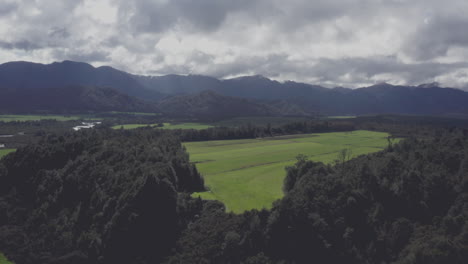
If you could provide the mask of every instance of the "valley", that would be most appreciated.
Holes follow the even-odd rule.
[[[468,264],[468,34],[468,0],[432,1],[290,1],[144,0],[48,1],[0,0],[0,264],[417,264]]]

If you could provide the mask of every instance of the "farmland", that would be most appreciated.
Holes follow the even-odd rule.
[[[286,166],[294,164],[297,154],[307,155],[311,160],[331,163],[336,159],[339,151],[343,149],[351,149],[353,156],[379,151],[387,146],[388,133],[365,131],[355,131],[353,132],[345,132],[283,136],[271,138],[193,142],[184,144],[190,154],[190,160],[196,164],[197,168],[203,175],[209,192],[195,193],[195,197],[200,196],[205,199],[214,199],[222,201],[226,206],[227,210],[238,213],[251,209],[270,208],[273,201],[283,196],[282,189]]]
[[[12,264],[11,262],[7,260],[5,256],[1,253],[0,254],[0,264]]]
[[[358,116],[353,116],[349,115],[347,116],[327,116],[327,119],[352,119],[357,117]]]
[[[9,153],[13,152],[16,150],[14,149],[0,149],[0,158],[1,158]]]
[[[85,119],[91,119],[86,116],[75,115],[75,116],[52,115],[51,115],[0,115],[0,121],[6,122],[17,121],[29,121],[48,120],[67,121]]]

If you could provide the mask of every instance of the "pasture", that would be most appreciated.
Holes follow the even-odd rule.
[[[16,151],[16,149],[0,149],[0,158],[1,158],[9,153]]]
[[[271,208],[272,202],[283,196],[282,189],[283,183],[286,173],[284,168],[295,163],[295,157],[299,154],[307,155],[311,160],[331,163],[336,159],[339,151],[343,149],[351,149],[353,156],[365,154],[382,150],[388,145],[387,133],[366,131],[355,131],[351,132],[344,132],[280,136],[271,138],[193,142],[183,143],[190,155],[190,160],[195,163],[197,168],[204,177],[206,186],[210,188],[208,192],[196,193],[192,196],[207,199],[215,199],[224,203],[228,211],[239,213],[251,209]]]
[[[12,264],[12,262],[8,261],[6,257],[1,253],[0,254],[0,264]]]
[[[0,115],[0,121],[6,122],[17,121],[33,121],[46,120],[67,121],[85,119],[95,119],[93,118],[89,118],[85,116],[79,116],[77,115],[73,116],[51,115]]]
[[[353,119],[358,117],[356,116],[328,116],[325,118],[330,119]]]

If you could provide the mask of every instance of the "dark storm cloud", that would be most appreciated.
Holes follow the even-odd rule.
[[[132,29],[143,32],[162,32],[177,26],[182,26],[203,31],[211,31],[217,29],[224,21],[228,13],[247,8],[256,1],[242,0],[233,1],[229,0],[199,0],[195,1],[191,0],[153,1],[151,0],[138,0],[136,1],[125,1],[121,6],[119,10],[120,16],[125,22],[129,22]]]
[[[427,23],[423,25],[417,30],[415,34],[408,39],[404,47],[406,52],[411,56],[419,60],[426,60],[446,55],[450,48],[455,47],[468,47],[468,16],[463,17],[437,17],[427,21]]]
[[[0,4],[0,16],[6,15],[13,12],[18,8],[18,4],[15,2],[8,2],[9,1],[2,3],[1,1]]]
[[[330,21],[350,14],[365,17],[372,15],[379,9],[380,1],[366,0],[341,0],[317,1],[295,0],[286,1],[272,0],[173,0],[169,1],[138,0],[134,1],[122,1],[119,10],[119,17],[123,24],[128,24],[134,30],[141,32],[161,32],[181,27],[191,31],[204,31],[208,32],[221,29],[228,15],[233,14],[240,14],[239,18],[255,23],[274,23],[282,33],[297,30],[304,26],[314,23]],[[390,6],[395,1],[388,1]]]
[[[28,41],[29,40],[19,40],[21,41],[10,42],[0,41],[0,48],[9,50],[16,49],[28,51],[32,50],[39,49],[42,47],[36,43]]]

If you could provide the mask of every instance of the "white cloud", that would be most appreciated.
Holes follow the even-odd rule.
[[[222,77],[249,74],[261,74],[275,79],[311,82],[331,86],[340,85],[353,87],[383,81],[398,84],[413,84],[436,81],[448,86],[465,87],[467,82],[465,61],[468,57],[468,39],[465,33],[468,23],[468,2],[461,0],[448,0],[443,2],[432,0],[394,1],[372,0],[340,0],[318,1],[296,0],[287,1],[273,0],[144,0],[127,1],[123,0],[74,0],[66,1],[44,0],[0,0],[0,62],[15,60],[28,60],[47,63],[63,59],[82,60],[96,65],[108,65],[138,74],[196,73]]]

